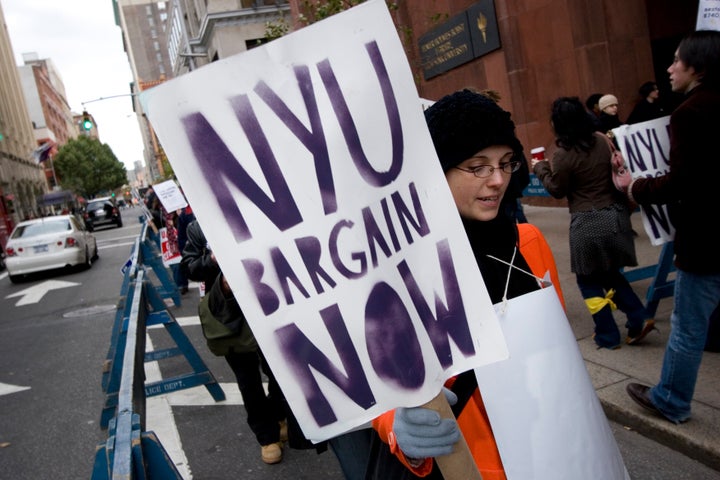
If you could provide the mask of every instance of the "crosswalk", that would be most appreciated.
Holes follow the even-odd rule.
[[[192,407],[215,406],[219,407],[243,405],[242,398],[236,383],[219,383],[227,398],[223,401],[215,401],[204,386],[200,386],[176,391],[168,394],[149,397],[146,403],[146,431],[154,431],[184,480],[189,480],[193,478],[192,471],[182,445],[181,439],[172,412],[172,407]],[[161,372],[158,362],[145,362],[146,384],[162,380]],[[176,322],[183,327],[196,326],[200,325],[199,317],[195,316],[175,317]],[[153,351],[154,349],[149,333],[146,337],[146,351]],[[161,324],[149,327],[148,331],[159,328],[163,328]],[[267,384],[265,386],[267,392]]]

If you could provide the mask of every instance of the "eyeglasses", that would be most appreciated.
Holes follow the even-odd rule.
[[[475,177],[482,178],[490,177],[495,171],[497,168],[506,174],[511,174],[519,170],[520,166],[520,161],[513,161],[505,163],[500,163],[498,167],[495,167],[491,165],[481,165],[470,168],[453,167],[467,173],[472,173]]]

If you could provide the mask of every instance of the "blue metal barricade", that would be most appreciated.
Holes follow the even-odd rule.
[[[92,480],[121,479],[178,479],[182,478],[156,435],[145,430],[145,405],[147,397],[203,385],[217,402],[226,399],[223,390],[167,307],[168,292],[178,291],[171,276],[158,275],[158,270],[167,271],[159,257],[159,250],[147,246],[154,241],[146,236],[147,228],[145,224],[123,270],[123,281],[115,319],[111,333],[111,343],[103,368],[102,387],[107,396],[101,415],[101,428],[108,428],[108,439],[97,447],[92,476]],[[183,355],[192,369],[189,373],[147,384],[145,380],[144,363],[159,360]],[[150,352],[146,351],[146,329],[154,325],[162,325],[177,346]],[[162,285],[154,285],[148,274],[146,263],[150,265]]]

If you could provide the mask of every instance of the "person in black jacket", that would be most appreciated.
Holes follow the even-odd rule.
[[[710,207],[717,202],[717,179],[720,175],[720,163],[717,158],[720,147],[720,114],[720,31],[701,30],[690,33],[679,43],[673,62],[668,68],[672,90],[685,96],[685,100],[672,113],[669,126],[670,148],[668,173],[660,176],[638,176],[622,187],[630,199],[640,204],[667,204],[669,217],[675,228],[674,246],[676,274],[674,285],[674,304],[671,316],[671,332],[667,343],[659,382],[653,386],[630,382],[626,388],[631,398],[645,409],[673,423],[682,423],[690,418],[692,401],[712,315],[720,306],[720,251],[714,245],[709,227],[718,221],[718,209]]]
[[[618,113],[619,107],[617,97],[611,94],[606,94],[599,99],[598,104],[600,111],[599,117],[598,118],[597,131],[607,134],[612,138],[613,136],[611,130],[619,127],[625,123],[620,120]]]
[[[627,124],[633,124],[651,120],[667,115],[659,99],[659,89],[657,85],[654,81],[649,81],[642,84],[638,91],[640,98],[627,119]]]
[[[223,356],[235,375],[247,414],[247,422],[261,447],[261,459],[268,464],[276,464],[282,460],[283,440],[287,440],[286,401],[275,378],[258,346],[243,314],[210,248],[198,222],[194,220],[187,227],[187,241],[182,253],[181,268],[189,279],[204,283],[204,296],[198,308],[209,349],[216,355]],[[268,377],[268,395],[264,391],[261,372]]]
[[[355,430],[314,445],[303,434],[270,368],[265,359],[198,223],[195,219],[187,226],[187,240],[182,253],[181,268],[191,280],[202,282],[201,292],[207,292],[198,308],[209,349],[215,354],[224,357],[235,374],[248,415],[247,420],[261,446],[262,461],[270,464],[281,462],[283,441],[287,441],[292,449],[315,449],[318,454],[324,452],[329,444],[334,453],[347,480],[362,480],[370,446],[370,429]],[[263,391],[260,370],[268,377],[268,395]]]

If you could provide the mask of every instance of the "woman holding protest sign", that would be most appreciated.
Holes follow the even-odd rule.
[[[515,134],[515,128],[510,115],[485,95],[465,89],[444,97],[426,110],[425,115],[433,142],[491,300],[498,303],[539,289],[538,280],[528,273],[532,271],[519,249],[520,240],[516,220],[506,212],[506,204],[516,202],[516,197],[528,180],[519,175],[520,162],[524,161],[523,148]],[[480,392],[474,371],[470,370],[448,380],[444,392],[456,418],[440,419],[437,412],[422,407],[399,408],[375,419],[372,424],[378,435],[374,437],[366,479],[444,478],[433,457],[445,455],[452,451],[462,432],[477,467],[484,480],[505,479],[505,472]],[[540,242],[544,258],[543,272],[549,270],[556,280],[557,274],[547,243]],[[535,235],[540,233],[530,225]]]
[[[674,246],[676,273],[674,288],[674,307],[671,316],[671,330],[666,349],[659,383],[652,387],[636,383],[627,384],[627,393],[640,406],[676,424],[689,420],[691,413],[691,403],[707,337],[711,316],[720,306],[720,250],[713,243],[708,229],[718,217],[717,210],[709,207],[717,202],[717,181],[720,176],[720,163],[717,158],[720,146],[717,133],[720,129],[720,32],[707,30],[692,32],[679,43],[672,65],[667,69],[673,91],[685,95],[685,99],[673,112],[670,118],[670,146],[669,173],[658,177],[638,177],[621,186],[631,199],[641,204],[667,204],[670,218],[675,228]]]

